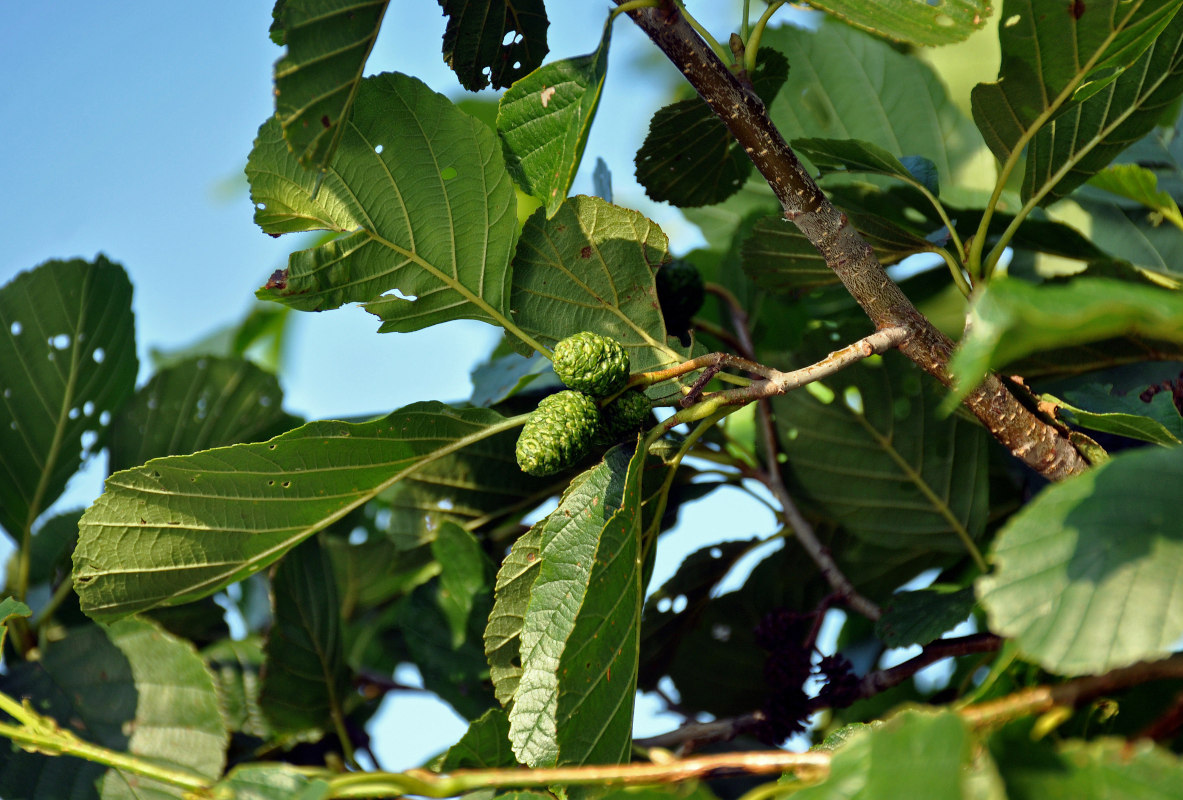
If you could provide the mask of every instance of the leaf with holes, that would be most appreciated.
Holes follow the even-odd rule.
[[[548,51],[547,40],[548,21],[543,0],[438,0],[448,21],[443,40],[444,61],[454,70],[461,84],[470,91],[478,91],[491,84],[496,89],[508,86],[539,66]]]
[[[738,192],[752,171],[752,163],[740,144],[732,137],[724,123],[700,97],[663,106],[652,118],[645,141],[635,156],[636,177],[650,198],[682,207],[710,206],[720,202]],[[757,68],[752,78],[754,92],[769,104],[783,84],[788,73],[788,63],[783,55],[769,48],[760,50]]]
[[[987,510],[987,434],[978,426],[955,415],[944,416],[937,411],[947,392],[899,355],[890,352],[881,359],[869,360],[774,401],[795,497],[824,518],[844,527],[848,533],[878,547],[904,552],[966,553],[968,543],[983,533]],[[814,337],[802,363],[822,355],[833,345],[826,337]]]
[[[74,581],[84,612],[97,619],[115,618],[163,605],[174,605],[198,599],[267,567],[298,543],[434,461],[481,440],[522,424],[485,409],[453,409],[439,402],[417,403],[369,423],[313,422],[265,443],[235,445],[186,456],[170,456],[109,477],[104,494],[84,514],[74,561]]]
[[[1177,590],[1178,576],[1183,570],[1183,539],[1178,521],[1177,488],[1183,480],[1183,448],[1150,448],[1125,452],[1083,474],[1047,487],[1005,525],[991,551],[995,571],[977,581],[976,592],[990,622],[990,630],[1015,639],[1023,653],[1051,672],[1062,675],[1098,674],[1139,661],[1161,658],[1171,653],[1183,632],[1183,598]]]
[[[45,647],[39,660],[10,664],[0,681],[0,690],[14,698],[35,698],[36,708],[84,740],[148,761],[182,769],[212,781],[222,774],[227,738],[212,677],[190,644],[171,636],[145,620],[124,620],[108,627],[87,624],[72,627]],[[30,787],[43,787],[37,797],[100,797],[106,800],[141,798],[181,798],[183,790],[80,759],[61,758],[0,747],[0,795],[25,798]]]
[[[654,271],[669,258],[667,239],[658,226],[637,212],[615,206],[597,198],[576,196],[565,202],[550,220],[539,209],[526,222],[514,261],[512,310],[516,324],[548,347],[567,336],[589,330],[615,339],[628,349],[632,371],[646,371],[683,361],[682,351],[668,346],[654,280]]]
[[[278,121],[271,119],[261,127],[247,166],[256,222],[267,234],[317,230],[337,231],[343,235],[318,247],[291,254],[287,267],[256,294],[301,310],[325,310],[356,301],[383,320],[382,331],[412,331],[453,319],[477,319],[513,329],[507,313],[509,265],[516,235],[516,198],[495,133],[414,78],[392,72],[364,79],[335,157],[323,176],[305,170],[286,147]]]
[[[497,118],[497,128],[502,137],[508,169],[522,190],[543,202],[548,216],[552,216],[566,198],[580,163],[605,80],[611,27],[609,22],[605,27],[600,46],[591,54],[554,62],[538,69],[515,83],[501,98]]]
[[[993,10],[990,0],[937,0],[921,3],[911,0],[809,0],[811,5],[837,17],[852,25],[882,37],[911,44],[936,46],[962,41],[984,26]]]
[[[236,443],[269,439],[300,423],[282,410],[282,392],[275,376],[244,360],[231,358],[197,357],[160,370],[112,420],[110,439],[109,471],[114,472],[144,463],[152,458],[183,454]]]
[[[110,417],[133,392],[137,370],[130,283],[122,267],[99,255],[93,263],[80,260],[48,262],[13,279],[0,290],[0,523],[18,542],[42,512],[56,500],[71,477],[104,436]]]
[[[274,731],[291,733],[329,729],[344,717],[343,705],[350,692],[349,674],[344,662],[340,603],[330,557],[313,536],[288,553],[280,563],[271,582],[273,622],[265,648],[265,659],[259,703]]]
[[[272,29],[281,32],[288,53],[275,64],[276,114],[289,147],[303,166],[314,170],[324,170],[331,162],[345,127],[367,60],[377,36],[389,0],[284,0]]]
[[[634,455],[622,446],[609,451],[604,461],[568,492],[542,527],[538,556],[539,563],[522,624],[520,642],[522,672],[509,714],[511,743],[518,760],[529,766],[594,763],[622,763],[628,760],[631,744],[632,710],[636,691],[640,613],[643,600],[640,570],[641,475],[645,454],[639,447]]]

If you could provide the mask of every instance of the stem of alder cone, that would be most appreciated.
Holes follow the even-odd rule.
[[[899,348],[903,354],[946,386],[953,385],[947,364],[954,345],[914,307],[896,283],[889,278],[872,250],[843,213],[831,204],[772,123],[763,102],[731,72],[687,22],[672,2],[655,7],[632,8],[627,14],[684,75],[743,148],[781,202],[785,218],[797,225],[878,328],[903,326],[910,334]],[[1047,423],[1024,406],[995,375],[990,375],[962,402],[1013,455],[1050,480],[1059,480],[1087,469],[1088,462],[1056,427]]]

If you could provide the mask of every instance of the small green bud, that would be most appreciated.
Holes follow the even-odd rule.
[[[623,389],[629,376],[629,357],[624,347],[614,340],[596,333],[585,331],[558,341],[553,352],[553,370],[566,386],[597,398],[609,396]]]
[[[525,423],[516,445],[516,459],[521,469],[528,474],[541,477],[556,473],[572,466],[588,453],[600,421],[599,411],[591,398],[579,392],[567,390],[545,397]]]

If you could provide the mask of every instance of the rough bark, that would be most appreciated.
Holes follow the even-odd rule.
[[[911,333],[899,348],[907,357],[946,386],[953,385],[947,366],[954,345],[910,301],[879,263],[870,244],[863,239],[843,213],[829,201],[771,121],[763,102],[749,89],[719,59],[670,2],[656,8],[639,8],[626,12],[678,68],[738,141],[781,202],[785,217],[797,225],[878,328],[904,326]],[[1023,462],[1050,480],[1058,480],[1086,470],[1088,463],[1060,430],[1035,415],[1017,399],[997,376],[990,375],[962,401],[1002,445]]]

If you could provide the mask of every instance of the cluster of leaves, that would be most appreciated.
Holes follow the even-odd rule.
[[[829,17],[815,30],[766,27],[779,2],[721,53],[885,265],[928,253],[937,264],[901,281],[909,298],[962,342],[953,366],[965,392],[987,371],[1007,368],[1015,391],[1082,448],[1095,467],[1053,486],[1020,469],[976,421],[949,411],[949,392],[894,352],[766,402],[695,416],[694,402],[720,387],[677,371],[688,358],[723,349],[779,370],[803,366],[870,332],[867,320],[806,236],[783,222],[775,195],[702,100],[683,100],[657,112],[636,163],[641,184],[701,226],[708,246],[687,256],[706,276],[711,299],[692,319],[665,320],[655,275],[670,259],[666,235],[641,214],[595,197],[568,197],[606,77],[612,18],[593,53],[544,64],[546,19],[541,0],[446,0],[444,54],[465,87],[506,86],[492,127],[406,74],[361,75],[388,4],[280,0],[272,35],[288,49],[276,66],[277,114],[262,125],[246,166],[257,223],[268,235],[327,230],[319,245],[297,252],[258,294],[291,309],[323,311],[358,302],[391,333],[473,318],[506,331],[466,403],[419,402],[370,421],[299,421],[284,412],[275,376],[249,359],[282,336],[283,311],[258,312],[202,354],[166,360],[138,390],[129,282],[107,259],[45,263],[0,289],[0,523],[18,544],[9,569],[2,733],[24,747],[0,754],[0,794],[6,797],[179,796],[188,789],[246,798],[462,793],[505,783],[432,783],[432,772],[406,776],[342,772],[367,745],[364,726],[401,663],[472,724],[430,770],[623,764],[631,759],[635,692],[673,687],[681,712],[738,720],[730,733],[782,738],[812,711],[829,710],[813,731],[830,777],[770,787],[811,797],[899,794],[927,797],[1100,797],[1119,785],[1167,793],[1182,780],[1179,727],[1156,717],[1175,688],[1116,685],[1103,702],[1037,720],[1021,704],[988,727],[942,703],[982,704],[1032,686],[1106,675],[1175,653],[1183,630],[1174,488],[1183,477],[1183,420],[1178,403],[1182,334],[1179,99],[1183,94],[1183,1],[1005,0],[999,13],[1000,76],[974,90],[967,115],[910,46],[961,42],[990,19],[988,2],[817,0]],[[689,434],[667,425],[564,473],[540,480],[514,467],[514,441],[528,409],[557,387],[546,366],[555,342],[587,329],[621,342],[635,371],[675,376],[645,384],[652,402],[681,407]],[[681,507],[726,486],[752,492],[759,481],[772,490],[783,526],[771,539],[738,538],[690,555],[663,587],[647,591],[657,550]],[[960,656],[939,690],[881,676],[876,666],[895,647],[940,648],[948,631],[964,620],[1007,641],[997,655]],[[112,471],[104,493],[85,513],[46,514],[80,463],[105,447]],[[845,620],[834,656],[814,652],[825,610],[852,600],[835,588],[834,569],[883,614]],[[763,557],[737,590],[719,589],[740,559],[758,550]],[[939,576],[934,589],[900,592],[920,575]],[[644,793],[714,795],[695,784]],[[976,178],[989,155],[1000,163],[997,180]],[[803,688],[815,673],[828,679],[815,698]],[[1056,213],[1070,205],[1088,236]],[[932,707],[892,714],[908,701]],[[242,624],[232,637],[223,610]]]

